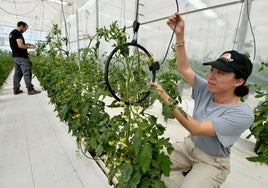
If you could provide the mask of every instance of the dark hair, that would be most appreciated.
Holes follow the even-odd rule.
[[[244,80],[245,80],[243,84],[239,86],[236,87],[234,91],[234,94],[239,97],[243,97],[247,95],[249,93],[249,89],[248,86],[245,85],[245,84],[247,80],[244,78]],[[235,72],[235,78],[240,79],[238,78],[243,78],[238,72]]]
[[[26,22],[22,21],[19,21],[17,24],[18,27],[23,26],[24,27],[28,26]]]
[[[242,85],[237,87],[236,87],[234,91],[235,95],[239,97],[243,97],[247,95],[249,93],[249,89],[248,86],[244,85]]]

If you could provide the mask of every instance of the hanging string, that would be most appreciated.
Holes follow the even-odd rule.
[[[64,9],[63,4],[63,0],[61,0],[61,10],[63,18],[65,29],[65,37],[67,38],[66,43],[66,53],[67,57],[69,54],[69,50],[68,46],[69,38],[67,27],[67,22],[66,21]]]
[[[256,41],[255,36],[252,25],[249,12],[249,2],[250,1],[246,0],[247,5],[246,8],[247,17],[250,28],[251,33],[253,38],[253,60],[255,60],[256,56]],[[240,14],[239,12],[239,17],[236,30],[235,36],[233,44],[233,48],[234,50],[235,43],[237,39],[238,33],[239,24],[241,20],[243,6],[243,2],[241,5]]]
[[[178,23],[176,23],[173,30],[169,43],[165,54],[163,59],[161,63],[161,65],[164,63],[167,57],[171,44],[172,43],[175,32],[175,31],[177,24]],[[177,13],[178,11],[179,13],[179,9],[178,0],[176,0]]]
[[[120,26],[124,25],[124,27],[126,23],[125,22],[126,18],[125,17],[125,10],[126,12],[125,4],[125,0],[121,0],[121,4],[120,19]],[[123,21],[123,25],[122,23]]]
[[[247,1],[247,13],[248,21],[250,26],[250,30],[253,38],[253,46],[254,54],[253,52],[254,56],[253,54],[253,60],[255,60],[256,54],[256,41],[255,36],[252,25],[249,13],[249,4],[248,0]]]
[[[241,4],[240,13],[239,11],[239,16],[236,29],[235,37],[233,42],[233,46],[232,49],[234,49],[236,41],[237,41],[238,32],[239,28],[238,30],[239,26],[239,24],[241,20],[243,5],[244,4]]]

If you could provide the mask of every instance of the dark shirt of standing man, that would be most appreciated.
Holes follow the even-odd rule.
[[[14,96],[23,92],[20,88],[20,82],[23,76],[28,92],[28,94],[31,95],[40,93],[40,91],[36,91],[32,83],[32,64],[30,61],[27,49],[34,49],[35,45],[28,43],[26,43],[22,34],[23,33],[28,29],[28,24],[22,21],[19,21],[16,28],[9,35],[9,40],[13,58],[15,71],[14,70],[13,84]]]

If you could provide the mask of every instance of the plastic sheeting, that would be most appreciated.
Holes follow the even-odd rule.
[[[268,60],[266,51],[268,38],[267,34],[268,30],[268,0],[252,0],[252,4],[247,10],[243,10],[243,4],[251,0],[178,0],[179,7],[179,11],[183,16],[186,22],[186,45],[189,56],[201,58],[214,58],[221,54],[223,51],[235,48],[238,42],[240,33],[237,32],[241,26],[241,21],[244,19],[247,25],[244,29],[246,33],[242,51],[248,51],[258,61]],[[48,34],[54,24],[60,25],[64,35],[68,36],[70,43],[70,50],[74,51],[87,45],[86,35],[94,35],[97,27],[109,26],[112,22],[117,21],[121,27],[127,26],[130,39],[133,35],[132,24],[136,17],[136,10],[137,0],[81,0],[77,1],[65,0],[26,0],[2,0],[0,11],[0,25],[10,26],[14,27],[19,19],[26,21],[32,30],[43,30]],[[176,0],[139,0],[138,20],[141,24],[138,34],[138,42],[147,48],[159,61],[163,58],[169,42],[172,32],[166,25],[167,16],[177,11]],[[243,14],[243,11],[248,11],[248,14]]]

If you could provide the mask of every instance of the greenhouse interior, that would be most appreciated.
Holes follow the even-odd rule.
[[[268,81],[268,0],[260,0],[124,0],[0,0],[0,136],[1,140],[0,153],[0,188],[7,188],[106,188],[110,187],[127,188],[173,188],[212,187],[235,188],[268,188]]]

